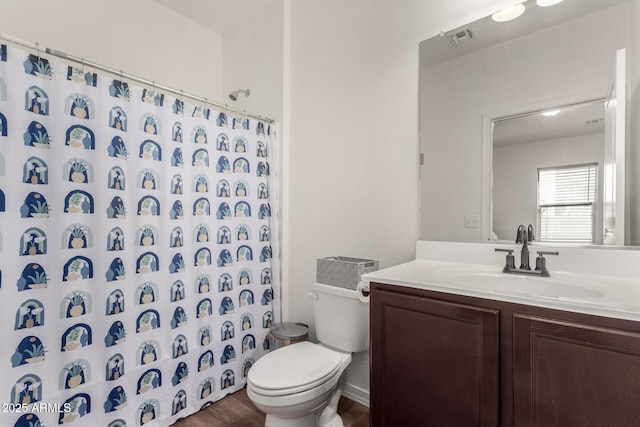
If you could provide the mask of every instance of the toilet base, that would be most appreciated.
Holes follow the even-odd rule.
[[[317,425],[319,427],[344,427],[343,421],[342,421],[341,417],[337,414],[336,414],[329,420],[325,420],[321,423],[319,419]]]
[[[320,419],[314,412],[301,418],[291,419],[284,419],[275,417],[271,415],[267,415],[265,421],[265,427],[344,427],[341,417],[336,413],[330,420],[325,419],[321,425],[320,423]]]
[[[275,417],[269,414],[266,415],[265,423],[265,427],[316,427],[316,416],[315,411],[303,417],[294,419],[284,419]]]
[[[322,410],[318,416],[317,423],[317,427],[345,427],[340,416],[337,412],[339,402],[346,384],[346,371],[342,373],[342,374],[338,382],[336,389],[326,407]]]

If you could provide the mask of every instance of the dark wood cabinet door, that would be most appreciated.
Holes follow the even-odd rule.
[[[485,426],[495,427],[498,423],[499,395],[499,311],[407,294],[377,289],[374,283],[371,296],[371,421],[372,426],[398,427],[403,426],[450,426],[454,427]]]
[[[514,313],[514,418],[516,427],[550,427],[554,426],[571,427],[593,426],[604,427],[640,426],[640,329],[632,330],[592,325]]]

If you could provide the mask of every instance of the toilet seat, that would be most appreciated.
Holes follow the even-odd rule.
[[[248,377],[249,386],[257,393],[264,396],[281,396],[299,393],[315,388],[329,381],[341,371],[343,356],[339,353],[318,345],[305,341],[281,348],[260,358],[250,369]]]

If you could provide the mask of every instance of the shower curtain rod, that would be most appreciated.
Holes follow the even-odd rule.
[[[126,73],[122,71],[80,58],[61,51],[41,46],[36,42],[35,44],[14,38],[5,34],[0,33],[0,40],[25,48],[37,51],[38,53],[42,52],[55,57],[78,64],[106,73],[159,90],[163,92],[173,94],[180,99],[185,97],[203,104],[207,104],[239,115],[248,117],[269,123],[275,123],[274,119],[248,113],[245,111],[231,107],[226,104],[221,104],[193,94],[187,93],[181,90],[176,89]]]

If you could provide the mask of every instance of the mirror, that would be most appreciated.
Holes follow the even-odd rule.
[[[544,242],[604,243],[604,208],[600,202],[604,200],[605,100],[600,99],[493,120],[491,168],[492,172],[491,200],[492,240],[515,240],[514,232],[520,224],[534,224],[537,231],[536,240]]]
[[[423,160],[420,167],[421,239],[476,242],[490,240],[492,236],[510,241],[514,240],[518,223],[542,225],[537,198],[538,170],[596,163],[597,167],[590,243],[607,243],[605,232],[611,221],[605,214],[606,162],[604,156],[604,104],[611,88],[616,68],[616,51],[625,48],[630,53],[632,25],[631,0],[566,0],[552,7],[539,7],[534,0],[525,3],[525,14],[513,21],[498,24],[487,17],[420,43],[420,150]],[[584,128],[573,136],[568,134],[524,135],[526,125],[521,121],[539,119],[532,128],[541,132],[540,113],[554,109],[562,110],[554,119],[575,117]],[[494,150],[494,142],[500,144],[514,129],[523,134],[517,138],[529,138],[528,143],[513,144],[532,149],[507,161],[509,166],[493,164],[496,157],[510,149],[504,147]],[[640,213],[629,212],[622,202],[636,197],[637,188],[627,185],[627,191],[617,198],[618,202],[608,206],[622,222]],[[530,164],[538,164],[533,170],[533,185],[529,171],[527,188],[516,188],[516,184]],[[552,143],[554,139],[584,140],[571,146]],[[640,245],[621,232],[617,243]],[[627,174],[640,166],[627,163]],[[535,148],[532,139],[547,141]],[[526,203],[521,200],[524,194],[528,194]]]

